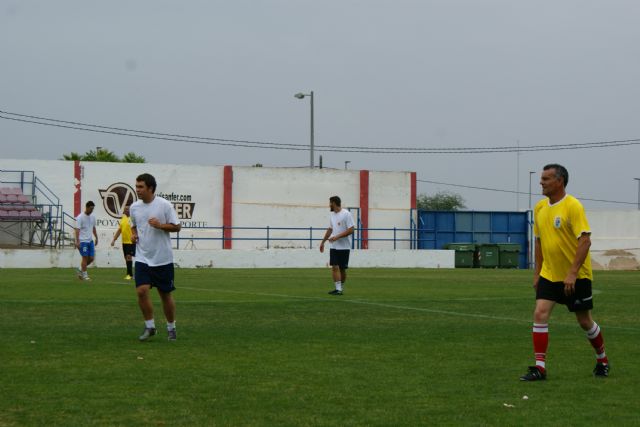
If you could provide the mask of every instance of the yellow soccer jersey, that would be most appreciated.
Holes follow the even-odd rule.
[[[563,199],[552,205],[547,197],[537,203],[534,209],[534,235],[540,239],[543,257],[541,276],[553,282],[560,282],[564,280],[571,267],[575,258],[579,237],[584,233],[590,233],[590,228],[582,204],[574,197],[567,194]],[[586,258],[578,273],[577,278],[592,279],[592,271],[590,253]]]
[[[131,244],[132,242],[131,238],[132,234],[130,222],[129,217],[123,214],[120,221],[119,226],[121,234],[122,242],[124,244]]]

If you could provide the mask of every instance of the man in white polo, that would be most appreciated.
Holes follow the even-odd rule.
[[[132,204],[130,208],[130,216],[132,231],[132,239],[136,246],[135,278],[138,301],[145,323],[143,333],[139,337],[139,341],[145,341],[157,334],[153,314],[153,307],[150,296],[150,288],[156,287],[162,302],[164,312],[167,322],[168,340],[175,341],[177,337],[175,323],[175,303],[171,293],[175,290],[173,256],[170,236],[170,232],[179,232],[181,227],[177,214],[172,204],[163,198],[155,195],[156,181],[152,175],[145,173],[136,178],[136,190],[139,200]]]
[[[332,196],[329,200],[329,204],[331,212],[330,217],[330,224],[326,231],[320,246],[320,252],[324,252],[324,245],[327,240],[331,243],[330,256],[330,262],[335,289],[329,292],[330,295],[343,295],[343,286],[346,280],[350,251],[352,244],[350,236],[353,234],[355,225],[351,213],[347,210],[341,208],[341,199],[337,196]]]

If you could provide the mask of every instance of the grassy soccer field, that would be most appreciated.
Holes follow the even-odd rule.
[[[131,282],[122,281],[124,270],[91,269],[92,283],[79,282],[71,269],[1,270],[0,321],[3,329],[0,350],[0,426],[23,425],[436,425],[636,425],[640,423],[640,401],[637,396],[640,353],[640,285],[637,272],[596,272],[594,316],[602,327],[613,371],[608,379],[596,379],[590,374],[595,361],[592,349],[570,313],[558,306],[550,322],[549,377],[545,383],[521,383],[518,378],[532,362],[531,317],[534,302],[529,271],[479,270],[352,269],[343,297],[329,297],[330,271],[322,269],[282,270],[176,270],[178,342],[168,342],[158,298],[153,294],[160,334],[147,344],[136,341],[143,326]]]

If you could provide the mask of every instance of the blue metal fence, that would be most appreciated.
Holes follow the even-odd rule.
[[[520,244],[519,268],[527,268],[530,260],[529,241],[531,218],[530,212],[502,212],[480,211],[421,211],[417,214],[417,249],[442,249],[447,243],[473,243],[477,244],[492,243],[516,243]]]
[[[304,247],[312,249],[322,241],[326,228],[318,227],[227,227],[219,226],[217,227],[183,227],[181,231],[171,235],[175,248],[180,249],[184,242],[205,241],[220,241],[220,248],[224,248],[225,241],[247,241],[264,242],[266,249],[271,249],[276,242],[305,242]],[[352,237],[352,249],[361,249],[362,245],[361,235],[363,230],[385,233],[389,237],[368,238],[367,241],[392,242],[394,251],[400,242],[409,242],[410,249],[417,245],[413,237],[405,238],[399,237],[399,233],[409,233],[411,237],[419,231],[412,228],[365,228],[359,227],[354,229],[354,233]],[[236,231],[254,231],[250,237],[233,237],[229,239],[224,239],[224,232],[227,228]],[[185,237],[184,233],[190,231],[209,231],[219,236],[215,237]],[[280,231],[293,232],[296,236],[277,237],[271,233]]]

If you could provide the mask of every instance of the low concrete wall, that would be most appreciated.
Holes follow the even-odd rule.
[[[592,268],[595,270],[640,270],[640,249],[631,249],[627,250],[621,249],[610,249],[608,250],[591,250]]]
[[[281,250],[174,250],[174,262],[181,268],[318,268],[328,266],[328,253],[321,254],[318,250],[283,249]],[[454,268],[454,251],[442,250],[357,250],[351,252],[350,266],[354,268],[362,267],[395,268]],[[42,249],[31,249],[17,250],[1,249],[0,254],[0,268],[69,268],[78,266],[80,261],[80,253],[71,249],[56,250]],[[120,249],[97,247],[95,266],[102,268],[124,268],[124,260]]]

